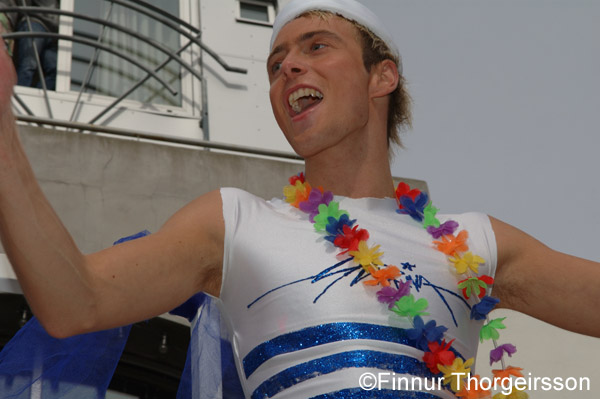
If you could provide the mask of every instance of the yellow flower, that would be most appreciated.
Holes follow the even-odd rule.
[[[380,259],[384,252],[377,252],[381,245],[376,245],[371,248],[370,249],[365,241],[360,241],[358,247],[358,251],[350,251],[349,254],[354,257],[354,260],[363,267],[365,271],[370,272],[370,265],[383,265],[383,263]]]
[[[454,392],[460,391],[463,385],[464,381],[468,376],[470,372],[470,367],[474,362],[474,358],[471,358],[464,362],[463,362],[462,358],[456,357],[453,363],[449,366],[445,366],[441,364],[438,364],[438,368],[443,374],[444,380],[444,384],[449,384],[451,388]]]
[[[294,185],[288,185],[283,188],[283,192],[285,197],[286,202],[290,203],[290,204],[298,209],[299,203],[307,200],[311,191],[311,187],[308,182],[302,183],[301,181],[297,180]]]
[[[449,259],[454,265],[456,269],[457,273],[462,274],[466,273],[468,269],[471,269],[474,273],[478,273],[478,266],[485,263],[485,259],[471,253],[472,252],[468,252],[459,257],[449,257]]]

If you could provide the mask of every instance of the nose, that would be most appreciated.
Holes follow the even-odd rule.
[[[305,64],[302,61],[298,55],[291,53],[286,56],[281,65],[282,71],[284,75],[289,78],[301,75],[305,73],[307,69]]]

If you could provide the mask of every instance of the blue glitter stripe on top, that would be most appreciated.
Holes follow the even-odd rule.
[[[394,390],[384,389],[380,390],[374,389],[369,391],[361,388],[351,388],[311,397],[310,399],[400,399],[398,398],[407,399],[441,399],[440,397],[427,392],[420,392],[401,390]]]
[[[293,332],[285,334],[264,342],[254,348],[244,357],[243,362],[244,373],[247,378],[266,361],[275,356],[325,344],[348,340],[367,339],[401,344],[416,348],[416,342],[407,338],[405,329],[394,327],[362,323],[341,322],[320,325],[306,328]],[[456,355],[464,359],[459,353],[455,352]]]
[[[357,350],[332,355],[320,358],[291,367],[273,376],[262,383],[252,394],[251,399],[261,399],[270,398],[294,385],[313,378],[347,368],[373,368],[422,377],[430,378],[434,377],[425,364],[417,359],[408,356],[392,354],[377,351]]]

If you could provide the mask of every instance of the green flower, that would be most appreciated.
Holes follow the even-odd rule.
[[[417,316],[422,316],[430,314],[424,311],[428,308],[428,303],[427,299],[423,298],[415,301],[414,295],[411,294],[403,297],[395,302],[394,306],[391,310],[397,314],[402,317],[410,317],[411,319]]]
[[[324,204],[320,204],[318,208],[319,213],[314,218],[314,226],[317,231],[323,231],[329,223],[329,218],[332,217],[337,221],[343,214],[348,215],[348,212],[343,210],[339,210],[339,203],[336,201],[331,201],[328,205]]]
[[[491,339],[495,340],[499,338],[499,334],[497,330],[500,329],[505,329],[506,327],[502,322],[507,318],[505,317],[492,320],[487,324],[482,327],[480,331],[480,342]]]
[[[481,290],[485,291],[489,287],[486,283],[478,278],[471,277],[462,281],[458,284],[458,288],[463,289],[463,293],[466,299],[469,299],[473,292],[476,296],[480,296]]]
[[[430,226],[437,228],[440,226],[440,221],[435,217],[439,209],[433,206],[431,202],[424,208],[424,214],[423,227],[426,228]]]

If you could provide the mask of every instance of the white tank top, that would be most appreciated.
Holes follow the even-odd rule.
[[[225,239],[220,307],[229,329],[237,369],[247,398],[404,398],[453,398],[451,391],[423,389],[419,392],[397,392],[400,377],[418,376],[428,378],[432,376],[422,361],[423,353],[405,337],[405,329],[413,328],[407,319],[398,317],[375,299],[379,287],[366,286],[360,280],[362,268],[342,254],[308,221],[308,215],[279,199],[266,201],[241,190],[226,188],[221,190],[225,227]],[[465,359],[476,356],[478,334],[483,322],[470,320],[470,307],[457,289],[458,277],[452,273],[446,256],[433,248],[431,235],[409,216],[397,214],[395,199],[355,199],[336,197],[341,206],[360,227],[369,230],[369,244],[381,244],[383,263],[396,265],[412,283],[411,293],[417,298],[428,298],[430,315],[424,317],[448,328],[446,340],[454,339],[453,348]],[[459,228],[468,230],[470,250],[486,260],[479,273],[494,276],[496,265],[496,244],[489,218],[478,212],[458,215],[436,215],[441,222],[452,219],[459,223]],[[366,371],[380,376],[386,389],[360,390],[359,379]]]

